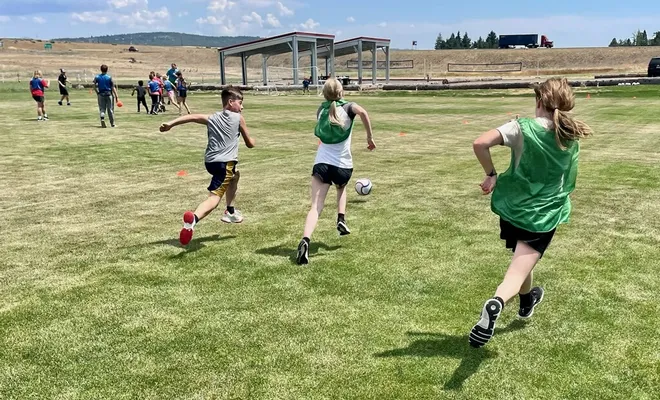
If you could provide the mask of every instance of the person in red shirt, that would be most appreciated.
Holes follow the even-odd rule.
[[[33,79],[30,80],[29,85],[31,93],[33,98],[37,103],[37,107],[38,121],[44,120],[48,120],[48,117],[45,111],[45,89],[48,88],[48,83],[45,79],[44,81],[42,73],[40,70],[36,70],[33,75]]]

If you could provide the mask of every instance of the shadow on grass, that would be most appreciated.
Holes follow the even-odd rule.
[[[451,377],[444,385],[444,390],[460,390],[467,379],[478,371],[483,361],[497,356],[497,353],[485,347],[478,349],[472,348],[468,343],[468,335],[454,336],[440,333],[420,332],[407,332],[408,337],[425,337],[414,341],[404,348],[394,349],[373,355],[378,358],[411,356],[416,357],[448,357],[462,360],[460,364]],[[495,331],[495,337],[522,329],[527,325],[523,320],[515,320],[506,327]]]
[[[296,263],[297,247],[292,248],[281,245],[260,249],[255,252],[256,254],[273,256],[289,258],[290,262]],[[333,251],[337,250],[341,248],[341,246],[329,246],[322,242],[311,242],[309,248],[309,254],[311,259],[321,248],[325,251]]]
[[[350,204],[363,204],[368,202],[368,200],[364,199],[351,199],[347,201]]]
[[[218,234],[208,236],[194,239],[186,246],[181,245],[178,238],[169,239],[165,240],[148,243],[148,245],[168,245],[185,250],[170,258],[174,258],[173,259],[182,257],[186,254],[194,252],[206,247],[205,243],[210,242],[215,242],[232,239],[236,238],[236,236],[230,235],[225,236],[221,236]]]

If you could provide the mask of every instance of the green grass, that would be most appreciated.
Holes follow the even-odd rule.
[[[240,149],[241,181],[237,205],[247,217],[242,225],[225,225],[216,212],[198,226],[193,242],[185,249],[177,244],[181,215],[204,199],[209,179],[202,163],[207,134],[202,126],[184,126],[162,135],[156,127],[173,115],[136,115],[133,100],[123,92],[124,108],[117,110],[118,129],[97,129],[95,98],[86,91],[72,91],[73,107],[57,107],[53,93],[47,102],[51,122],[34,122],[34,103],[25,92],[3,91],[0,118],[0,223],[3,241],[0,252],[0,399],[224,399],[437,398],[460,399],[654,399],[660,397],[660,351],[657,346],[660,237],[660,194],[658,97],[638,88],[612,88],[586,99],[581,91],[575,113],[593,126],[597,134],[584,142],[571,224],[562,226],[536,272],[537,283],[546,287],[546,300],[529,322],[516,321],[517,301],[506,308],[493,341],[481,351],[468,347],[466,334],[476,320],[484,300],[493,294],[511,257],[499,239],[498,221],[477,186],[484,174],[471,151],[471,141],[482,132],[506,122],[514,114],[529,115],[535,106],[528,93],[480,91],[349,95],[371,112],[378,150],[368,153],[362,127],[357,123],[353,143],[355,178],[370,177],[375,187],[367,198],[350,191],[347,219],[354,234],[340,239],[335,229],[334,188],[313,238],[311,264],[301,269],[292,260],[309,204],[309,178],[317,144],[312,132],[318,96],[246,96],[244,114],[258,147]],[[209,113],[219,108],[218,94],[191,94],[192,111]],[[505,170],[510,155],[503,147],[493,152],[499,170]]]

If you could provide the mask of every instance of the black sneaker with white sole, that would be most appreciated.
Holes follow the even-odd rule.
[[[474,325],[469,335],[469,342],[472,347],[479,348],[488,343],[494,334],[495,323],[503,308],[503,304],[498,298],[492,298],[485,302],[482,310],[481,317],[477,324]]]
[[[337,222],[337,229],[339,233],[341,236],[348,235],[351,233],[345,221],[342,220]]]
[[[521,304],[518,314],[519,318],[530,318],[533,314],[535,306],[536,306],[542,302],[544,295],[544,289],[539,287],[535,287],[531,289],[530,293],[532,296],[532,304],[524,308]]]
[[[298,246],[297,253],[296,261],[298,265],[304,265],[309,263],[309,245],[305,240],[301,240]]]

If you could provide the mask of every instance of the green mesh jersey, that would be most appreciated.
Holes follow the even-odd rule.
[[[491,200],[491,209],[504,220],[519,228],[532,232],[548,232],[554,229],[561,223],[568,222],[571,209],[570,193],[574,190],[578,168],[579,143],[574,141],[567,144],[567,149],[563,150],[556,143],[554,131],[546,129],[535,120],[525,118],[517,121],[520,126],[523,138],[522,152],[516,164],[516,154],[512,151],[511,162],[508,170],[499,175]]]

